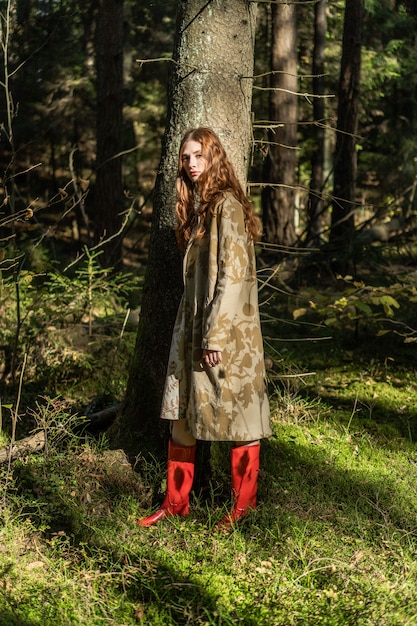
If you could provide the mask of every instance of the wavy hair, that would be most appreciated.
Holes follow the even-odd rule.
[[[178,221],[176,232],[177,241],[181,249],[185,249],[195,226],[197,225],[196,238],[202,238],[205,233],[208,213],[213,212],[217,202],[221,201],[225,192],[231,192],[243,207],[246,230],[251,239],[255,242],[259,239],[261,231],[261,224],[253,209],[236,176],[234,170],[218,137],[210,128],[201,127],[189,130],[184,136],[180,144],[178,173],[176,182],[177,194],[177,199],[175,208]],[[195,184],[186,175],[182,160],[185,144],[189,141],[196,141],[202,145],[202,155],[206,162],[206,167]],[[198,213],[201,217],[199,221],[195,210],[196,202],[200,202]]]

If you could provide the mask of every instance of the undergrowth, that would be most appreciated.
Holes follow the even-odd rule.
[[[122,396],[135,333],[126,323],[126,305],[106,295],[107,308],[99,298],[86,316],[67,318],[64,304],[52,323],[53,306],[34,333],[31,324],[21,326],[21,336],[26,338],[27,369],[23,369],[20,410],[2,394],[1,416],[2,445],[10,441],[11,419],[24,435],[30,430],[44,433],[46,444],[43,450],[0,465],[0,626],[128,626],[138,624],[153,626],[232,626],[414,626],[417,622],[417,491],[415,487],[417,475],[417,389],[413,346],[385,336],[374,337],[350,327],[339,333],[299,321],[296,328],[290,315],[283,322],[276,312],[263,310],[273,435],[262,443],[258,507],[228,535],[213,531],[230,504],[229,445],[218,443],[211,445],[212,478],[208,490],[192,494],[189,518],[168,518],[153,528],[140,528],[134,521],[155,506],[165,489],[166,467],[158,458],[142,458],[138,441],[138,457],[132,465],[121,450],[112,450],[104,434],[94,439],[84,432],[84,412],[74,409],[99,392]],[[16,397],[16,385],[6,387],[12,399]],[[91,278],[80,286],[88,294]]]
[[[227,536],[212,531],[228,503],[223,493],[228,489],[228,445],[212,444],[212,490],[203,497],[194,495],[189,518],[171,518],[150,529],[139,528],[134,521],[152,505],[153,490],[163,490],[165,467],[156,460],[139,464],[135,472],[121,451],[110,450],[104,436],[99,441],[74,436],[64,441],[54,434],[57,420],[52,419],[49,450],[15,462],[10,473],[4,467],[0,561],[0,625],[9,625],[136,624],[159,625],[286,625],[411,625],[417,622],[415,587],[417,580],[417,494],[416,490],[417,452],[414,443],[394,428],[389,432],[376,420],[372,429],[352,402],[341,410],[319,397],[311,399],[301,393],[303,383],[277,384],[272,398],[273,436],[263,443],[258,508]],[[407,397],[415,393],[414,387],[406,390]]]

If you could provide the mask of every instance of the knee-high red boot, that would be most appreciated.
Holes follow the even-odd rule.
[[[232,510],[218,523],[218,530],[226,529],[243,517],[252,509],[256,508],[256,498],[258,482],[258,477],[260,461],[260,443],[250,445],[234,447],[231,452],[232,495]]]
[[[136,520],[138,525],[146,527],[152,526],[167,516],[179,515],[184,516],[188,515],[189,509],[189,494],[192,487],[194,475],[194,466],[196,446],[184,446],[177,444],[170,440],[168,450],[167,489],[164,500],[160,508],[153,514],[145,518]]]

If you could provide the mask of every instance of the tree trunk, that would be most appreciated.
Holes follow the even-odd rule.
[[[113,236],[120,230],[124,205],[122,179],[122,159],[120,155],[122,148],[123,110],[123,0],[100,0],[97,13],[96,42],[97,98],[97,152],[96,181],[94,198],[95,214],[95,237],[96,243]],[[118,267],[121,262],[121,253],[122,237],[118,236],[103,245],[102,264],[106,267]]]
[[[338,271],[346,271],[349,261],[352,238],[354,231],[355,187],[357,168],[357,156],[356,151],[358,120],[361,56],[362,27],[364,6],[364,0],[346,0],[345,11],[342,55],[338,94],[338,104],[337,135],[334,162],[334,193],[331,230],[331,242],[337,250],[338,262]]]
[[[174,238],[175,216],[175,180],[177,171],[179,144],[184,133],[191,127],[208,126],[218,133],[241,181],[245,183],[251,139],[251,105],[256,3],[248,3],[244,0],[219,0],[208,3],[204,0],[190,0],[179,2],[175,45],[169,91],[168,117],[154,194],[153,215],[147,272],[143,291],[142,306],[137,338],[123,407],[112,433],[113,438],[130,453],[140,450],[161,449],[165,430],[159,419],[162,396],[173,326],[182,290],[181,258]]]
[[[325,100],[322,96],[325,92],[325,49],[327,25],[327,0],[319,0],[314,7],[315,13],[314,44],[312,70],[313,76],[313,116],[315,123],[315,147],[311,162],[311,176],[308,205],[307,243],[314,246],[319,246],[322,229],[321,220],[323,213],[322,191],[324,176],[325,148],[325,130],[324,126],[325,114]]]
[[[286,4],[279,2],[271,4],[272,26],[270,100],[270,123],[276,126],[268,132],[269,148],[265,162],[264,179],[266,186],[262,195],[263,218],[266,242],[282,246],[293,246],[296,238],[294,221],[295,187],[297,158],[296,154],[298,110],[297,91],[297,55],[296,32],[296,7],[294,3]]]

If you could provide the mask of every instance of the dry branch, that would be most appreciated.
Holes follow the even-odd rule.
[[[12,444],[0,448],[0,465],[23,457],[29,454],[40,452],[45,448],[46,444],[47,436],[44,430],[41,430]],[[115,404],[102,410],[86,416],[86,420],[83,424],[83,428],[92,433],[103,432],[112,424],[117,414],[120,404]]]
[[[33,452],[39,452],[44,449],[46,440],[45,431],[40,431],[32,435],[27,437],[13,444],[12,446],[8,445],[0,449],[0,464],[4,464],[10,460],[15,460]]]

